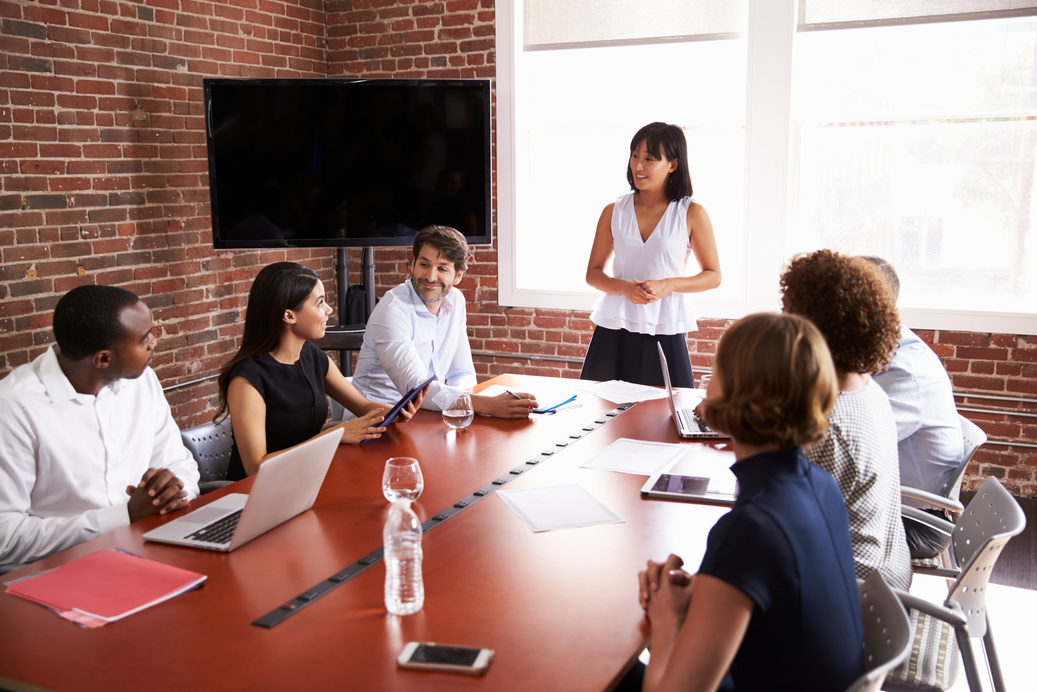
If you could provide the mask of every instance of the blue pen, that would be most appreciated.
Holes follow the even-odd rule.
[[[533,412],[537,413],[545,413],[552,412],[556,409],[575,400],[578,395],[573,395],[564,401],[557,404],[551,407],[544,409],[538,409]]]

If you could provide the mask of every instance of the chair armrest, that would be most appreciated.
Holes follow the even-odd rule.
[[[917,610],[948,623],[956,627],[960,627],[966,625],[966,619],[963,613],[957,609],[953,609],[932,602],[899,589],[893,589],[905,608]]]
[[[930,504],[937,508],[953,512],[959,515],[964,511],[964,505],[956,500],[922,490],[905,486],[901,486],[901,495],[902,499],[911,499],[921,501]]]
[[[929,567],[912,564],[912,572],[916,574],[934,576],[950,579],[957,579],[961,574],[960,570],[945,568]]]
[[[901,505],[901,517],[909,518],[933,529],[951,535],[955,526],[953,523],[935,516],[923,510],[906,505]]]
[[[225,480],[217,480],[213,481],[203,481],[199,483],[200,495],[205,494],[214,490],[224,487],[233,483],[233,481]]]

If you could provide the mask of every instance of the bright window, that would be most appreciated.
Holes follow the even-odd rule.
[[[696,199],[707,208],[717,231],[724,286],[696,298],[706,317],[731,317],[778,306],[777,274],[791,255],[820,247],[886,257],[902,276],[901,306],[906,322],[915,327],[1037,334],[1037,233],[1031,229],[1037,138],[1037,18],[1017,9],[986,15],[969,14],[970,0],[946,4],[960,22],[897,16],[918,4],[862,1],[828,3],[752,0],[701,35],[689,35],[701,22],[694,16],[683,19],[682,36],[649,37],[642,21],[631,39],[617,38],[615,21],[596,36],[545,35],[545,45],[525,44],[522,0],[498,2],[498,202],[501,304],[586,310],[597,295],[582,281],[595,226],[603,206],[628,190],[624,175],[630,136],[653,119],[676,123],[685,129]],[[570,14],[586,11],[580,0],[528,1],[546,12],[565,6]],[[615,7],[644,7],[633,0],[609,0]]]
[[[527,83],[537,85],[538,98],[523,111],[525,126],[518,149],[516,185],[522,199],[534,199],[537,203],[521,206],[516,241],[517,289],[531,292],[544,289],[545,277],[551,277],[549,288],[594,297],[584,280],[586,263],[599,215],[605,206],[630,190],[625,176],[631,136],[642,126],[655,120],[677,123],[685,127],[695,196],[716,216],[713,223],[721,227],[740,227],[744,98],[744,47],[737,41],[713,41],[683,45],[668,44],[535,52],[526,57]],[[725,66],[682,85],[664,67],[689,61]],[[661,67],[653,80],[636,84],[614,78],[638,62]],[[743,251],[735,236],[725,235],[721,242],[726,255],[734,256]]]
[[[1031,228],[1037,131],[1037,86],[1033,80],[1037,18],[1025,18],[801,32],[796,47],[796,137],[798,197],[797,221],[786,238],[787,251],[829,246],[850,253],[883,255],[897,268],[902,284],[902,308],[1029,313],[1037,311],[1037,236]]]

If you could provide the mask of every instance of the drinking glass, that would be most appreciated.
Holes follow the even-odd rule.
[[[474,417],[474,411],[471,396],[467,393],[462,393],[457,399],[443,410],[442,415],[444,422],[451,428],[458,430],[464,430],[469,426]]]
[[[423,477],[417,460],[409,457],[394,457],[387,460],[382,481],[382,493],[390,503],[398,499],[417,500],[423,489]]]

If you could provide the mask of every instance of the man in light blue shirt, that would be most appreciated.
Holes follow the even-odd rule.
[[[941,495],[947,494],[946,485],[954,480],[964,456],[963,438],[950,379],[938,356],[911,330],[902,325],[901,338],[887,370],[876,375],[874,379],[887,393],[893,410],[899,441],[898,450],[902,485]],[[914,522],[904,521],[908,540],[913,555],[937,554],[946,544],[948,536],[932,534]],[[885,276],[895,298],[899,295],[899,279],[891,266],[881,258],[867,257]]]
[[[464,236],[456,230],[445,226],[429,226],[415,236],[411,274],[408,280],[389,290],[381,299],[370,316],[352,382],[362,394],[372,401],[393,403],[404,393],[433,375],[438,379],[431,384],[421,407],[442,411],[463,391],[470,390],[477,382],[468,339],[465,300],[457,286],[467,268],[469,249]],[[504,418],[526,418],[538,405],[534,396],[524,393],[513,395],[505,392],[495,396],[471,396],[475,413]]]

